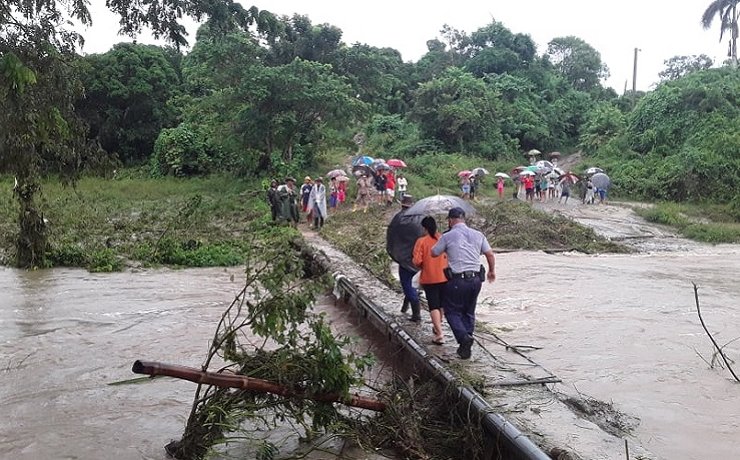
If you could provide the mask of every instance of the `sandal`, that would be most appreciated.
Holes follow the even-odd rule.
[[[432,342],[433,344],[438,345],[444,345],[444,339],[433,339]]]

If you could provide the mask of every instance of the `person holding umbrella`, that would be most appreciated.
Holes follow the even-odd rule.
[[[412,314],[409,320],[413,322],[421,322],[420,303],[418,293],[412,282],[414,275],[420,270],[413,264],[413,249],[418,238],[423,235],[423,230],[420,225],[420,216],[407,213],[413,202],[413,198],[407,194],[401,202],[402,209],[394,216],[387,228],[386,235],[386,250],[389,255],[398,265],[399,280],[403,290],[404,298],[401,313],[406,313],[410,305]]]
[[[444,289],[445,316],[458,344],[457,354],[462,359],[469,359],[471,355],[477,298],[484,278],[491,282],[496,280],[494,254],[484,234],[465,225],[465,211],[456,207],[449,210],[447,217],[449,229],[431,249],[432,257],[438,257],[445,253],[448,259],[449,268],[446,272],[448,281]],[[485,255],[488,263],[488,271],[487,276],[480,262],[480,254]]]

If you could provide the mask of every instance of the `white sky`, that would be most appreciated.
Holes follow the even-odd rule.
[[[437,0],[369,0],[361,2],[334,0],[255,0],[240,2],[247,7],[253,5],[280,15],[305,14],[315,25],[326,23],[339,27],[343,32],[343,41],[348,44],[363,43],[378,47],[390,47],[400,51],[405,61],[417,61],[426,51],[426,41],[438,37],[444,23],[469,34],[495,20],[501,22],[514,33],[530,34],[537,46],[539,55],[544,52],[549,41],[555,37],[574,35],[584,40],[601,53],[602,61],[609,67],[611,76],[605,83],[621,94],[626,84],[631,90],[632,82],[634,48],[638,47],[637,90],[649,90],[659,79],[658,74],[664,67],[663,61],[677,55],[708,54],[718,65],[726,59],[727,41],[719,42],[718,22],[706,31],[701,27],[700,17],[711,0],[623,0],[619,1],[569,0],[538,0],[531,2],[520,0],[495,0],[489,1],[457,0],[445,2]],[[87,42],[83,51],[87,53],[105,52],[115,43],[131,40],[115,35],[118,29],[117,18],[106,10],[102,0],[92,0],[91,10],[94,24],[85,34]],[[195,39],[195,28],[191,26],[189,41],[192,45]],[[142,35],[138,42],[153,43],[152,39]]]

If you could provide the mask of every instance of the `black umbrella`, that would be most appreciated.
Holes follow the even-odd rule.
[[[422,215],[412,215],[408,214],[409,209],[404,209],[394,216],[387,228],[386,239],[386,249],[391,258],[401,266],[410,271],[415,272],[420,270],[413,265],[413,252],[414,246],[418,238],[424,235],[424,231],[421,225],[421,220],[425,217]]]
[[[364,165],[356,165],[352,167],[353,173],[353,174],[357,176],[362,175],[366,175],[370,177],[374,176],[375,174],[373,170],[370,166]]]
[[[406,215],[417,215],[424,216],[445,213],[454,207],[459,207],[463,209],[467,215],[475,214],[476,210],[470,203],[456,196],[444,195],[436,195],[424,198],[418,201],[406,211]]]

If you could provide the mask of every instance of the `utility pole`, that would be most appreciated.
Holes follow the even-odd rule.
[[[642,50],[636,47],[634,49],[634,53],[633,74],[633,82],[632,89],[633,95],[636,94],[636,84],[637,70],[637,66],[638,52]]]

